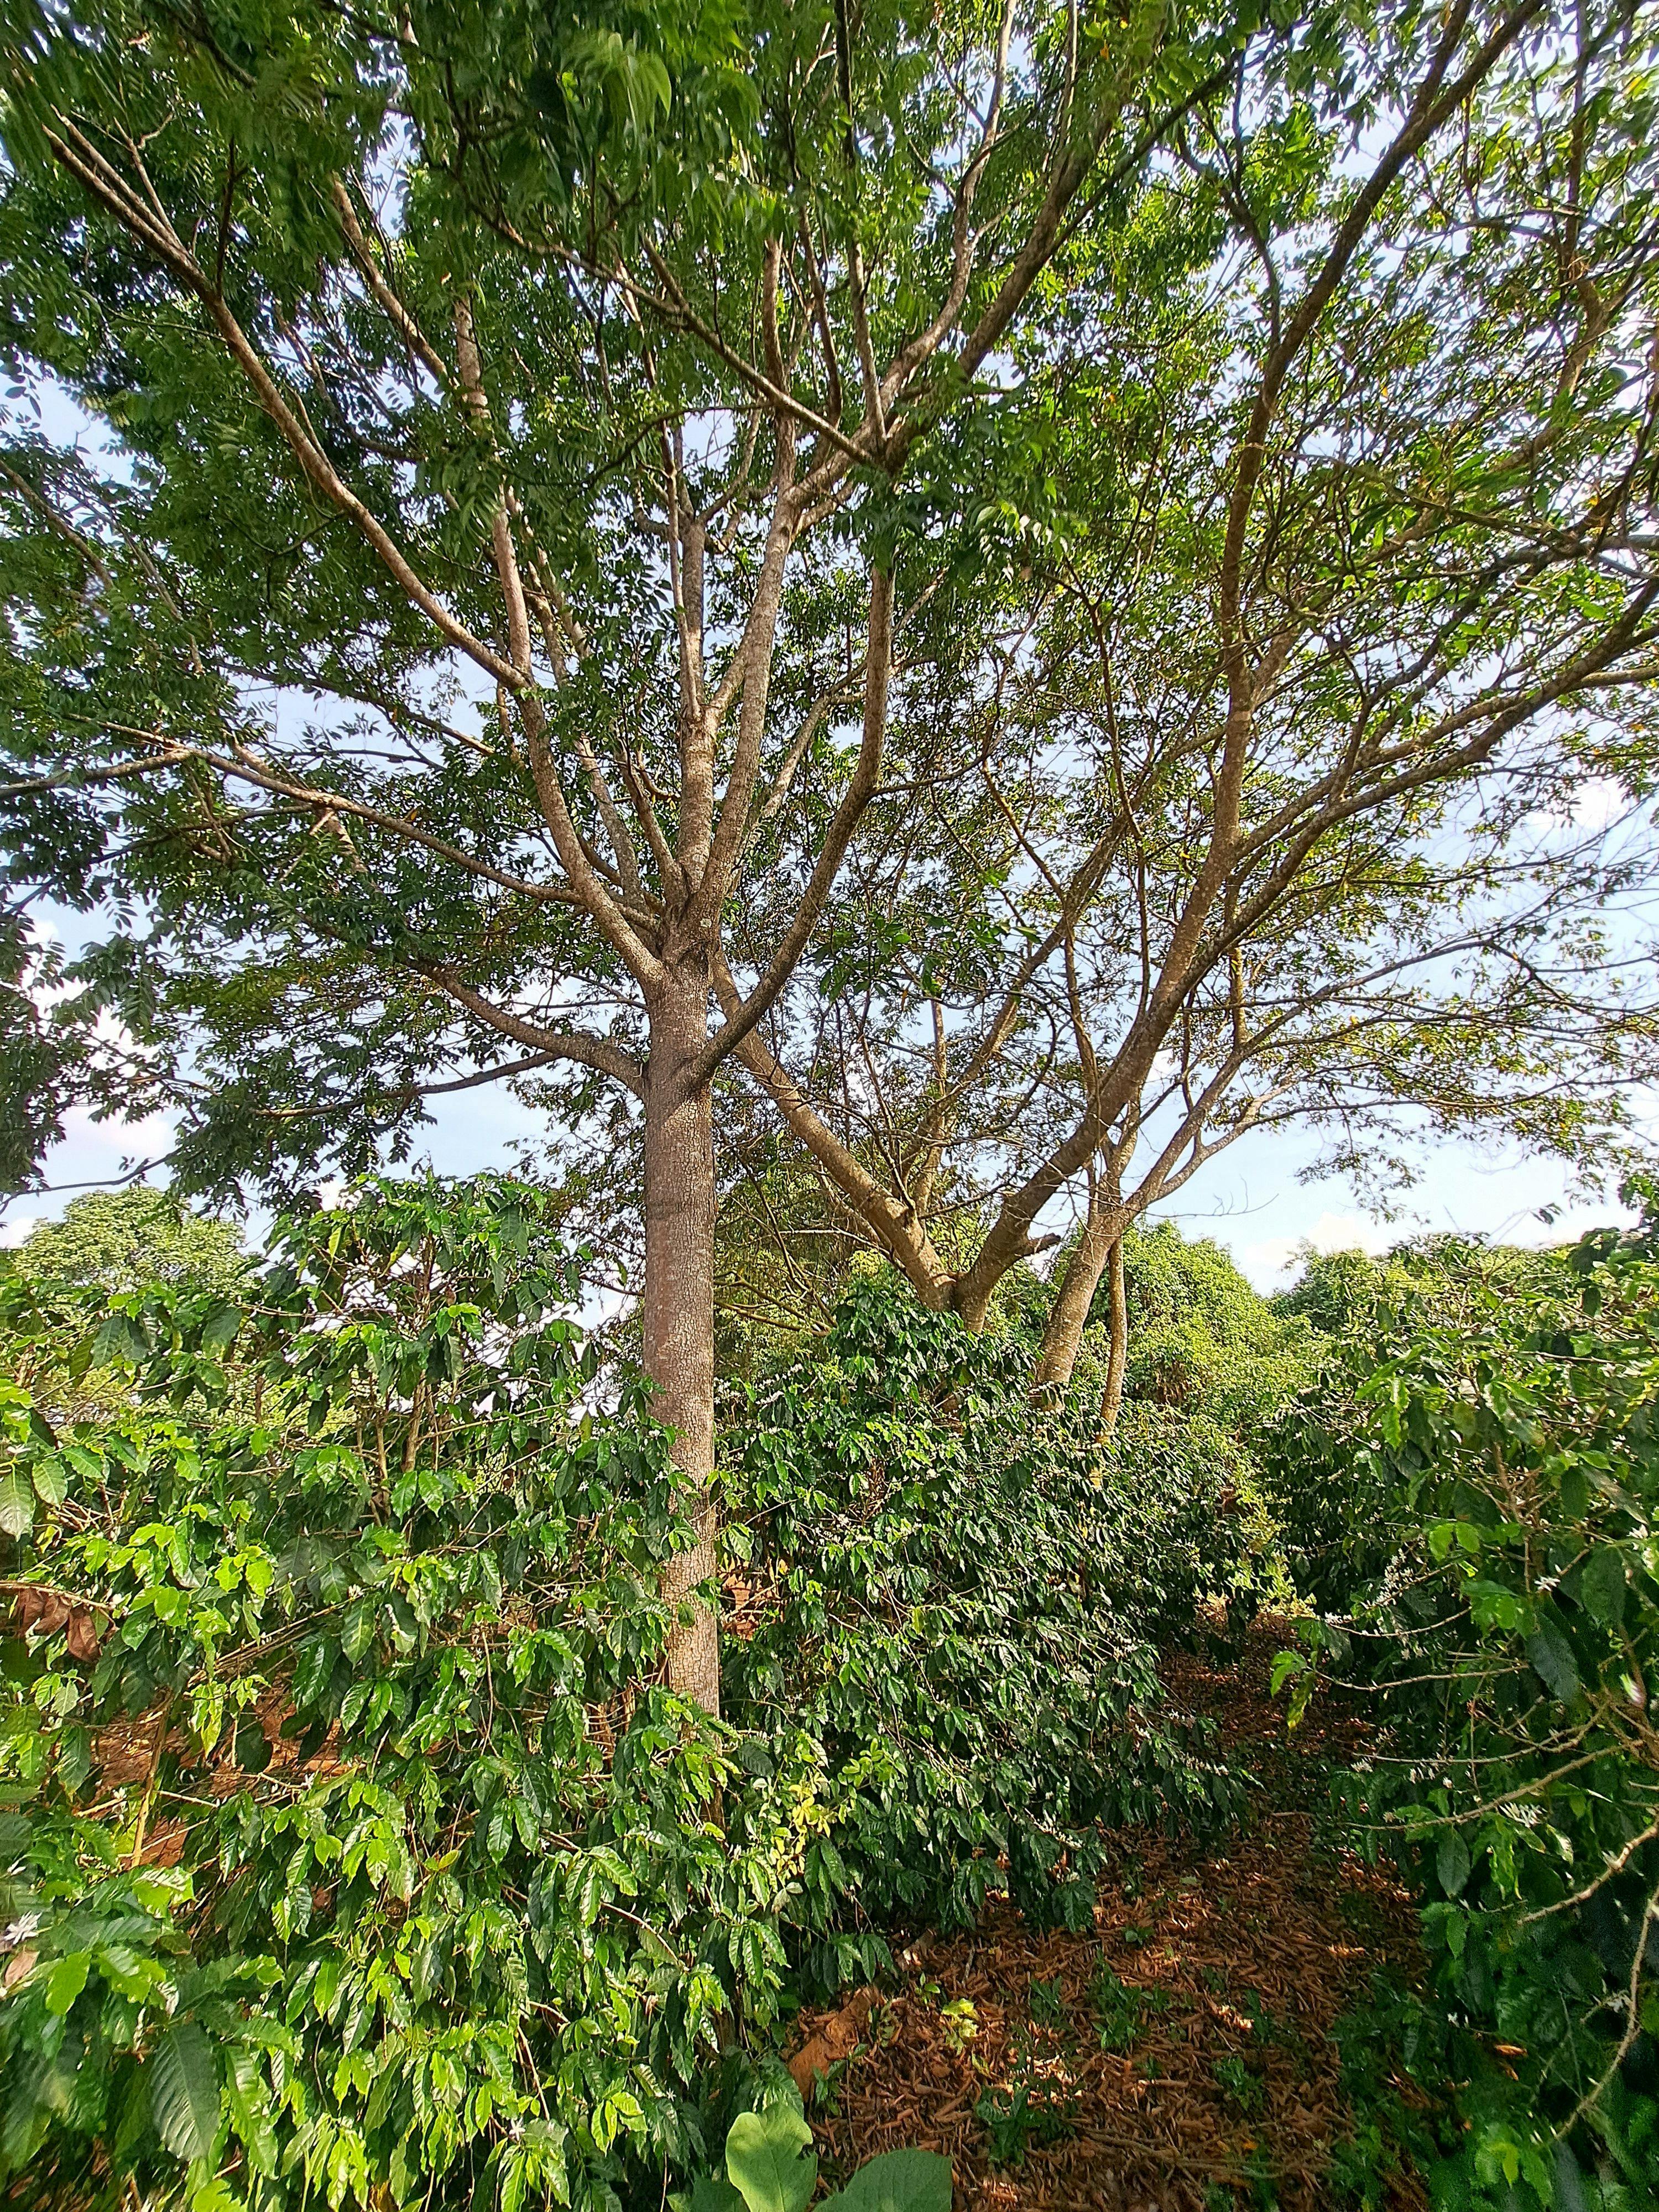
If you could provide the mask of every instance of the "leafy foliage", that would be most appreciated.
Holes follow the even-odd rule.
[[[1253,1288],[1225,1251],[1211,1238],[1187,1240],[1173,1222],[1128,1228],[1123,1240],[1128,1332],[1126,1395],[1210,1419],[1235,1432],[1278,1409],[1305,1381],[1312,1342],[1306,1323],[1293,1313],[1282,1313]],[[1103,1284],[1090,1310],[1091,1325],[1105,1322],[1108,1288]]]
[[[811,2130],[795,2103],[782,2095],[757,2110],[738,2114],[726,2134],[724,2177],[701,2177],[690,2198],[690,2212],[805,2212],[817,2180],[817,2159],[811,2149]],[[863,2163],[844,2189],[823,2200],[821,2212],[951,2212],[952,2179],[950,2161],[935,2153],[902,2148],[883,2154]]]
[[[184,1211],[173,1194],[140,1186],[117,1193],[91,1192],[74,1198],[60,1220],[37,1223],[20,1246],[0,1256],[0,1286],[9,1275],[27,1279],[35,1290],[0,1288],[0,1328],[4,1328],[6,1370],[54,1425],[108,1425],[131,1401],[124,1370],[91,1358],[83,1348],[86,1317],[82,1299],[61,1294],[80,1286],[141,1294],[155,1285],[215,1295],[231,1312],[247,1289],[251,1264],[234,1224]],[[226,1389],[235,1390],[237,1370],[225,1370]]]
[[[626,1376],[613,1415],[592,1411],[592,1362],[568,1316],[578,1279],[534,1193],[489,1179],[461,1190],[431,1182],[369,1187],[349,1206],[284,1222],[270,1259],[238,1302],[173,1283],[121,1291],[7,1282],[13,1324],[80,1322],[77,1357],[123,1379],[119,1414],[57,1430],[9,1385],[5,1479],[46,1509],[17,1556],[27,1600],[0,1687],[0,1763],[12,1949],[0,2011],[0,2163],[61,2201],[115,2202],[125,2183],[206,2206],[438,2199],[607,2204],[641,2160],[696,2163],[702,2068],[734,2014],[764,2030],[783,1958],[775,1923],[810,1824],[820,1766],[805,1739],[774,1742],[761,1776],[738,1764],[732,1735],[660,1686],[668,1615],[655,1593],[658,1568],[690,1534],[672,1508],[665,1439]]]
[[[0,2025],[6,2171],[112,2203],[122,2177],[204,2206],[412,2197],[604,2204],[649,2172],[697,2172],[709,2127],[745,2094],[733,2023],[763,2058],[792,1947],[799,1978],[823,1985],[879,1967],[885,1923],[923,1912],[963,1920],[998,1886],[1045,1919],[1087,1917],[1103,1820],[1203,1820],[1236,1802],[1237,1788],[1198,1727],[1166,1706],[1153,1668],[1157,1641],[1189,1627],[1198,1597],[1242,1573],[1238,1526],[1212,1509],[1220,1486],[1158,1407],[1123,1456],[1097,1449],[1085,1395],[1032,1420],[1027,1336],[976,1337],[884,1279],[857,1274],[826,1335],[731,1405],[732,1539],[751,1599],[732,1638],[735,1726],[721,1726],[660,1686],[670,1613],[657,1594],[661,1565],[692,1534],[673,1504],[667,1444],[631,1369],[599,1370],[568,1316],[580,1285],[550,1195],[488,1179],[369,1184],[337,1208],[283,1220],[264,1261],[229,1279],[70,1281],[17,1269],[0,1286],[13,1374],[68,1370],[49,1402],[6,1382],[3,1485],[23,1593],[0,1706],[10,1952]],[[765,2099],[732,2124],[721,2187],[787,2211],[812,2180],[800,2120]],[[930,2202],[939,2176],[907,2153],[853,2178],[848,2212]]]
[[[1277,1669],[1297,1713],[1318,1682],[1358,1680],[1385,1723],[1379,1755],[1345,1785],[1360,1840],[1398,1850],[1419,1872],[1439,2009],[1419,2016],[1413,2033],[1419,2069],[1461,2081],[1468,2130],[1441,2180],[1462,2203],[1620,2206],[1645,2202],[1659,2174],[1659,1996],[1651,1982],[1659,1911],[1659,1762],[1648,1706],[1659,1662],[1659,1255],[1651,1214],[1635,1234],[1595,1231],[1565,1252],[1525,1258],[1444,1243],[1372,1272],[1373,1298],[1354,1296],[1322,1384],[1270,1437],[1266,1458],[1288,1511],[1322,1611]]]
[[[1019,1336],[973,1337],[953,1316],[928,1311],[888,1279],[856,1280],[823,1340],[738,1401],[732,1425],[734,1538],[746,1537],[757,1619],[726,1658],[733,1711],[764,1729],[792,1719],[820,1742],[838,1784],[836,1838],[809,1845],[804,1878],[814,1925],[829,1929],[829,1902],[849,1873],[861,1911],[878,1923],[899,1915],[967,1923],[989,1890],[1006,1887],[1027,1911],[1080,1923],[1092,1905],[1099,1821],[1200,1820],[1234,1803],[1237,1788],[1199,1728],[1167,1706],[1155,1674],[1157,1641],[1190,1628],[1196,1598],[1237,1571],[1238,1524],[1213,1510],[1221,1482],[1172,1438],[1119,1459],[1096,1449],[1091,1406],[1035,1414],[1029,1401],[1030,1348]],[[807,1964],[831,1981],[862,1956],[853,1936],[829,1934]]]
[[[228,1221],[198,1216],[183,1208],[174,1194],[139,1184],[118,1192],[91,1191],[71,1199],[60,1220],[37,1222],[5,1261],[11,1269],[38,1279],[100,1285],[108,1289],[137,1290],[169,1282],[185,1283],[195,1289],[228,1291],[240,1281],[248,1265],[236,1227]]]

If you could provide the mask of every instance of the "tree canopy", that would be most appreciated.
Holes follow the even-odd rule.
[[[37,1222],[8,1261],[15,1272],[42,1279],[130,1290],[156,1283],[181,1282],[203,1290],[226,1291],[240,1278],[247,1264],[237,1229],[231,1222],[191,1214],[168,1194],[142,1186],[118,1191],[89,1191],[71,1199],[61,1220]]]
[[[507,1080],[568,1127],[606,1112],[642,1228],[641,1342],[690,1493],[712,1476],[716,1084],[753,1084],[838,1209],[935,1304],[981,1325],[999,1282],[1085,1216],[1042,1370],[1063,1379],[1103,1266],[1127,1223],[1239,1130],[1295,1113],[1360,1127],[1403,1105],[1579,1149],[1650,1066],[1650,1007],[1596,909],[1642,881],[1646,848],[1610,855],[1567,829],[1588,776],[1644,800],[1655,659],[1652,70],[1620,9],[1490,5],[1201,9],[729,7],[546,10],[95,4],[65,12],[13,2],[0,119],[0,342],[24,410],[0,459],[9,908],[4,951],[15,1172],[52,1137],[67,1097],[178,1114],[174,1173],[198,1191],[297,1193],[408,1150],[432,1094]],[[99,918],[68,967],[29,933],[40,899]],[[104,428],[102,453],[26,420],[62,393]],[[713,1700],[712,1623],[694,1607],[684,1678]],[[712,1568],[712,1506],[684,1589]]]
[[[1406,1173],[1408,1125],[1515,1137],[1585,1164],[1619,1157],[1656,1045],[1646,924],[1655,685],[1652,70],[1612,19],[1506,48],[1463,89],[1458,133],[1425,128],[1431,96],[1352,143],[1312,102],[1274,94],[1243,67],[1228,99],[1197,102],[1120,228],[1080,249],[1066,310],[1031,336],[1020,420],[1045,472],[1051,504],[1017,569],[933,603],[935,651],[907,690],[901,740],[926,799],[862,826],[812,963],[745,1056],[834,1190],[894,1252],[920,1290],[974,1315],[1069,1187],[1087,1223],[1052,1353],[1062,1373],[1105,1253],[1123,1227],[1243,1132],[1299,1119],[1323,1131],[1328,1161],[1375,1188]]]

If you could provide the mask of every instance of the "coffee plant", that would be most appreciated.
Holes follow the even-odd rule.
[[[1437,2177],[1448,2202],[1613,2209],[1650,2202],[1659,2171],[1659,1747],[1650,1707],[1659,1674],[1659,1258],[1651,1215],[1634,1234],[1602,1231],[1523,1267],[1444,1243],[1391,1267],[1334,1343],[1323,1382],[1267,1437],[1263,1455],[1322,1608],[1276,1668],[1296,1719],[1318,1686],[1356,1685],[1383,1724],[1376,1754],[1344,1784],[1357,1840],[1390,1851],[1417,1873],[1437,2002],[1419,2011],[1408,2039],[1425,2079],[1457,2081],[1467,2128]]]
[[[1217,1508],[1225,1476],[1170,1431],[1131,1425],[1127,1449],[1096,1447],[1092,1402],[1038,1413],[1029,1401],[1029,1348],[1013,1338],[978,1337],[878,1279],[854,1283],[825,1338],[733,1407],[734,1500],[753,1593],[753,1626],[726,1661],[735,1710],[763,1733],[793,1719],[819,1742],[841,1784],[836,1834],[808,1846],[805,1885],[827,1940],[811,1963],[831,1982],[862,1961],[853,1936],[834,1932],[831,1902],[850,1879],[862,1912],[878,1925],[896,1916],[970,1923],[989,1890],[1005,1888],[1034,1917],[1084,1925],[1092,1908],[1103,1822],[1199,1823],[1236,1807],[1239,1788],[1201,1724],[1173,1707],[1158,1683],[1158,1642],[1191,1629],[1197,1598],[1241,1573],[1243,1524]]]
[[[11,1342],[69,1346],[58,1396],[3,1386],[0,1506],[15,1617],[0,1678],[0,1919],[6,1929],[0,2024],[0,2176],[24,2173],[38,2200],[112,2206],[129,2187],[207,2212],[302,2203],[612,2205],[634,2174],[702,2161],[702,2069],[735,2032],[763,2037],[780,1991],[779,1913],[826,1818],[823,1757],[804,1730],[773,1729],[763,1757],[664,1687],[659,1567],[690,1534],[673,1508],[665,1443],[635,1379],[611,1377],[606,1413],[571,1312],[580,1285],[536,1194],[488,1180],[372,1185],[337,1208],[288,1220],[241,1297],[162,1284],[121,1292],[18,1277],[0,1286]],[[95,1370],[111,1382],[88,1418],[76,1380]]]

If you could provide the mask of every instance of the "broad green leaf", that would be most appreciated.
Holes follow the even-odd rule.
[[[103,1364],[118,1361],[135,1366],[143,1365],[149,1358],[150,1346],[141,1323],[131,1315],[118,1310],[108,1313],[99,1329],[93,1343],[92,1356],[94,1363]]]
[[[341,1623],[341,1644],[346,1656],[354,1664],[361,1659],[374,1642],[378,1607],[374,1601],[362,1595],[345,1608]]]
[[[1581,1685],[1576,1658],[1564,1635],[1552,1622],[1545,1621],[1526,1641],[1526,1650],[1533,1668],[1557,1698],[1568,1702],[1578,1694]]]
[[[820,2212],[951,2212],[953,2186],[951,2161],[938,2154],[915,2148],[901,2148],[876,2156],[859,2169],[844,2191],[826,2201]]]
[[[1622,1620],[1626,1601],[1626,1571],[1625,1555],[1618,1547],[1610,1545],[1599,1547],[1584,1565],[1579,1585],[1584,1604],[1594,1618],[1605,1626],[1615,1630]]]
[[[1468,1880],[1470,1870],[1470,1856],[1462,1836],[1455,1828],[1447,1830],[1441,1838],[1437,1855],[1437,1871],[1442,1889],[1449,1896],[1455,1896],[1461,1893]]]
[[[71,1797],[75,1795],[91,1771],[94,1758],[94,1747],[91,1731],[82,1723],[72,1723],[63,1729],[58,1740],[56,1769],[58,1783]]]
[[[63,1504],[67,1492],[67,1476],[63,1462],[54,1455],[46,1455],[35,1461],[31,1469],[33,1486],[37,1496],[44,1504],[52,1508]]]
[[[729,2181],[720,2177],[700,2174],[694,2179],[690,2194],[691,2212],[744,2212],[744,2200]]]
[[[32,1488],[15,1472],[0,1478],[0,1533],[14,1540],[28,1534],[34,1518],[35,1501]]]
[[[256,1719],[247,1718],[239,1723],[234,1735],[233,1756],[235,1765],[245,1773],[258,1774],[264,1771],[270,1763],[270,1747],[264,1729]]]
[[[91,1954],[87,1951],[76,1951],[64,1955],[54,1963],[46,1977],[46,2002],[48,2012],[54,2014],[67,2014],[86,1984],[91,1962]]]
[[[254,2052],[240,2049],[231,2054],[225,2087],[230,2121],[248,2154],[250,2163],[255,2172],[270,2178],[277,2172],[279,2145],[272,2118],[268,2083],[264,2080]]]
[[[293,1679],[293,1693],[297,1706],[303,1707],[314,1704],[321,1695],[331,1678],[335,1657],[335,1647],[331,1641],[320,1638],[302,1647],[295,1666]]]
[[[211,2044],[199,2023],[188,2020],[173,2022],[160,2039],[148,2063],[152,2118],[163,2142],[179,2157],[191,2163],[210,2158],[218,2130],[221,2098],[217,2063]]]
[[[220,1304],[214,1307],[202,1325],[201,1340],[204,1349],[222,1350],[233,1342],[241,1326],[243,1316],[240,1309],[227,1304]]]
[[[726,2174],[750,2212],[805,2212],[817,2183],[817,2160],[809,2148],[812,2131],[799,2112],[785,2105],[774,2105],[763,2112],[742,2113],[733,2123],[726,2141]]]

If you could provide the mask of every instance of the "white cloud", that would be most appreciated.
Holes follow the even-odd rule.
[[[71,1108],[64,1117],[64,1143],[76,1146],[75,1158],[78,1164],[89,1151],[106,1159],[159,1159],[172,1151],[174,1131],[171,1116],[155,1112],[137,1121],[111,1117],[98,1121],[86,1108]]]
[[[1258,1289],[1268,1290],[1283,1286],[1283,1279],[1308,1252],[1329,1253],[1356,1249],[1374,1254],[1385,1250],[1393,1240],[1391,1233],[1375,1222],[1355,1213],[1337,1214],[1328,1211],[1321,1214],[1312,1229],[1298,1237],[1279,1237],[1239,1247],[1234,1254],[1239,1267]]]
[[[0,1219],[0,1249],[15,1249],[22,1244],[31,1232],[45,1217],[40,1215],[27,1214]]]

